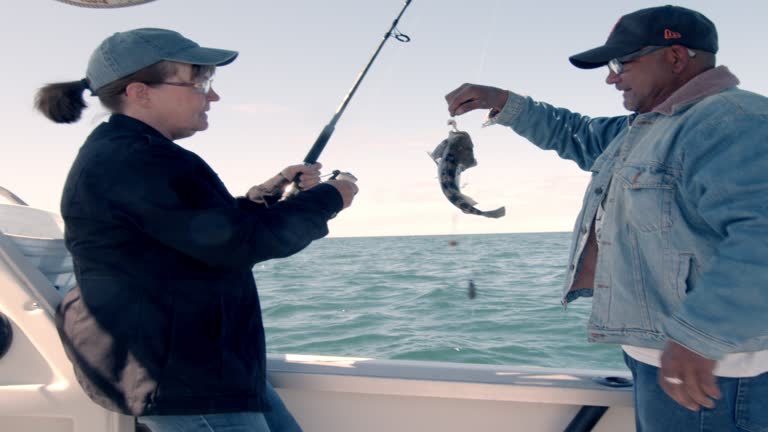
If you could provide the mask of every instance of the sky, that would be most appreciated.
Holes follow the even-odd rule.
[[[646,1],[550,0],[531,2],[504,0],[413,0],[397,27],[411,38],[411,43],[388,40],[336,126],[336,130],[320,158],[326,172],[338,169],[355,174],[360,190],[352,206],[330,222],[331,237],[571,231],[589,175],[550,151],[540,150],[504,126],[481,127],[487,113],[478,111],[455,118],[459,127],[472,135],[478,165],[462,174],[462,190],[484,211],[504,205],[508,215],[497,220],[465,214],[450,204],[440,191],[434,162],[427,156],[448,134],[449,113],[443,96],[466,81],[512,90],[592,117],[625,115],[619,92],[604,83],[607,68],[586,71],[571,67],[568,56],[601,45],[620,16],[638,9],[666,4]],[[0,45],[5,73],[4,103],[0,117],[0,184],[33,206],[57,212],[65,176],[87,134],[108,116],[96,98],[87,98],[90,106],[75,125],[55,125],[33,110],[33,93],[45,83],[82,79],[91,51],[111,33],[141,27],[161,27],[176,30],[204,46],[236,50],[241,54],[233,64],[217,69],[214,87],[221,97],[209,113],[209,129],[177,143],[205,158],[234,195],[240,195],[289,165],[300,163],[323,127],[333,115],[404,4],[404,0],[159,0],[139,6],[112,10],[79,8],[53,0],[6,0],[4,25],[0,29]],[[681,0],[675,4],[699,10],[716,23],[720,37],[719,61],[739,77],[745,89],[768,95],[763,46],[768,39],[768,2],[761,0]]]

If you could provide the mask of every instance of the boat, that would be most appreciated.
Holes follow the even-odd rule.
[[[530,367],[513,365],[488,365],[321,356],[300,354],[268,354],[268,378],[307,432],[521,431],[578,431],[619,432],[635,430],[631,378],[628,372]],[[0,430],[6,432],[139,432],[134,418],[109,411],[92,402],[80,388],[55,329],[54,312],[64,293],[75,284],[71,257],[64,246],[62,218],[58,214],[28,206],[12,192],[0,186],[0,195],[7,203],[0,202]]]

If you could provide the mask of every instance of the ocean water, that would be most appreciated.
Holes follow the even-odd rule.
[[[570,239],[570,233],[535,233],[531,234],[508,234],[341,238],[321,239],[294,256],[258,264],[254,270],[261,298],[269,353],[290,353],[489,364],[625,370],[619,346],[591,344],[586,341],[586,324],[592,300],[582,298],[563,308],[559,301]],[[468,294],[469,279],[475,283],[476,295],[472,300]]]

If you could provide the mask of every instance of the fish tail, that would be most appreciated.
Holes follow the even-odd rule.
[[[491,211],[486,211],[481,213],[483,216],[491,218],[499,218],[505,216],[505,207],[501,207]]]

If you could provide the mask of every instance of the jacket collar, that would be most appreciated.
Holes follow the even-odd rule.
[[[737,86],[740,82],[738,78],[729,71],[727,67],[723,66],[719,66],[708,70],[698,75],[686,83],[680,88],[673,93],[663,102],[654,108],[651,112],[656,112],[667,115],[671,115],[680,109],[704,98],[721,92],[727,89]]]
[[[157,138],[172,143],[172,141],[167,139],[165,136],[154,128],[143,122],[135,118],[123,114],[115,113],[109,117],[109,124],[113,125],[125,130],[129,130],[144,135],[148,135],[153,138]]]

